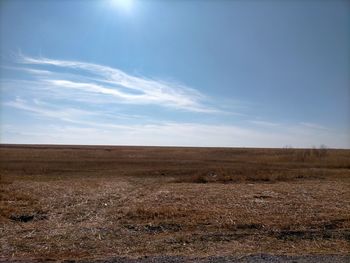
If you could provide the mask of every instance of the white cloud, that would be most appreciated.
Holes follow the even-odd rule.
[[[51,85],[57,88],[76,89],[88,93],[102,94],[112,96],[116,98],[116,102],[136,104],[152,104],[195,112],[212,113],[221,111],[204,104],[205,96],[196,90],[177,83],[172,83],[140,77],[130,75],[118,69],[106,66],[95,64],[76,61],[58,60],[43,58],[35,58],[21,55],[18,59],[19,63],[46,67],[45,70],[34,68],[30,69],[34,75],[39,75],[41,70],[43,73],[40,79],[48,85]],[[65,73],[60,72],[57,68],[62,68],[69,71]]]
[[[14,101],[5,102],[4,105],[12,107],[29,112],[37,114],[41,116],[47,117],[50,118],[59,119],[63,121],[71,122],[75,122],[75,119],[79,119],[84,115],[88,116],[89,115],[94,114],[93,112],[85,111],[80,109],[68,108],[60,109],[62,108],[55,108],[43,107],[41,102],[37,100],[34,100],[34,105],[32,104],[28,104],[25,100],[18,98]]]
[[[247,121],[249,122],[256,125],[268,127],[275,127],[280,125],[280,124],[272,122],[257,120],[249,120],[251,121]]]
[[[231,111],[219,116],[225,118],[225,124],[218,119],[208,118],[211,124],[203,124],[203,119],[187,121],[161,121],[159,116],[154,116],[158,119],[150,120],[151,116],[136,115],[118,112],[118,107],[129,109],[121,104],[143,105],[157,105],[170,108],[205,113],[222,112],[207,105],[205,96],[195,90],[182,85],[144,78],[130,75],[118,69],[95,64],[74,61],[58,60],[20,56],[19,62],[25,64],[21,69],[30,74],[31,79],[1,79],[2,92],[6,95],[6,102],[2,104],[12,110],[16,109],[27,113],[20,117],[25,118],[31,114],[29,120],[33,120],[35,124],[22,127],[20,121],[8,121],[12,114],[7,113],[7,122],[1,123],[1,143],[43,143],[88,144],[137,145],[212,146],[223,147],[282,147],[289,144],[295,147],[308,147],[324,144],[330,147],[350,148],[350,140],[349,135],[327,128],[315,123],[302,122],[294,124],[280,123],[261,120],[257,115],[255,120],[250,116],[233,125],[230,117]]]
[[[271,133],[261,130],[254,130],[231,125],[206,125],[195,123],[161,123],[150,125],[128,125],[117,127],[99,124],[94,125],[91,122],[91,126],[61,125],[42,125],[34,126],[29,129],[23,127],[17,126],[2,132],[1,142],[4,143],[64,144],[115,145],[134,145],[157,146],[187,146],[230,147],[282,147],[286,145],[291,145],[294,147],[307,147],[318,146],[325,143],[328,147],[341,148],[350,148],[349,143],[344,145],[345,135],[334,138],[334,134],[330,133],[307,133],[308,136],[278,131]]]
[[[16,100],[3,103],[3,105],[25,111],[25,112],[34,114],[38,116],[47,120],[56,121],[61,121],[82,126],[90,126],[95,128],[106,129],[124,129],[129,130],[133,128],[129,126],[110,123],[106,123],[101,121],[101,117],[109,117],[114,119],[125,120],[139,118],[144,118],[143,116],[137,115],[112,114],[104,111],[88,110],[83,110],[75,108],[67,107],[59,107],[48,104],[36,99],[31,102],[18,98],[14,99]]]
[[[325,130],[329,130],[329,128],[323,126],[318,124],[306,122],[302,122],[299,124],[305,127],[316,129]]]
[[[261,126],[260,128],[241,125],[205,124],[190,122],[171,122],[161,121],[143,124],[132,124],[128,123],[116,124],[104,121],[100,118],[104,113],[95,111],[91,112],[72,108],[58,109],[40,101],[29,102],[22,99],[18,99],[14,101],[6,103],[7,106],[26,111],[43,117],[41,125],[28,127],[14,126],[3,124],[1,143],[50,143],[73,144],[99,144],[122,145],[197,146],[236,147],[282,147],[289,144],[295,147],[309,147],[324,144],[330,147],[341,148],[350,147],[349,137],[345,134],[341,134],[328,130],[324,130],[303,125],[294,125],[280,124],[274,128]],[[57,120],[63,122],[58,125]],[[348,145],[343,143],[348,141]]]

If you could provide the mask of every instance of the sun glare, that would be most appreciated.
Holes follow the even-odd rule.
[[[133,0],[111,0],[112,4],[116,7],[127,11],[131,10],[133,4]]]

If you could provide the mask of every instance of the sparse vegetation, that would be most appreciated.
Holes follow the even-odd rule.
[[[283,254],[346,254],[350,249],[350,150],[316,149],[234,149],[212,148],[114,147],[17,147],[1,146],[0,219],[0,241],[2,258],[74,259],[79,258],[98,258],[111,256],[180,255],[200,256],[217,255],[241,255],[261,252]]]

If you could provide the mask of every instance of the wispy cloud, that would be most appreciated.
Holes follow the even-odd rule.
[[[84,62],[31,57],[20,55],[16,66],[8,69],[19,70],[26,73],[13,78],[0,79],[4,96],[1,100],[6,119],[0,126],[1,142],[12,143],[53,143],[78,144],[158,145],[195,146],[215,146],[282,147],[287,144],[296,147],[308,147],[325,144],[331,147],[350,147],[349,135],[325,127],[319,124],[309,122],[283,123],[263,119],[259,116],[243,115],[233,117],[231,111],[221,112],[218,106],[212,107],[206,97],[196,90],[180,84],[134,76],[115,68]],[[175,110],[163,112],[153,107],[146,107],[146,105],[155,105]],[[23,127],[22,120],[26,119],[34,124]],[[199,113],[201,118],[187,112],[178,113],[178,110]],[[221,113],[217,115],[210,115],[206,113]],[[17,120],[11,116],[17,116]]]
[[[302,125],[302,126],[314,129],[327,130],[329,130],[329,128],[323,126],[318,124],[306,122],[301,122],[300,125]]]
[[[55,122],[60,121],[80,126],[97,128],[102,129],[116,129],[133,130],[132,126],[128,125],[119,124],[115,124],[116,121],[119,121],[132,119],[147,120],[145,116],[139,115],[126,115],[122,114],[110,113],[106,111],[88,110],[84,110],[76,108],[70,107],[60,107],[53,105],[47,103],[36,99],[30,101],[20,98],[16,98],[15,100],[6,102],[2,105],[24,111],[27,113],[36,115],[42,119],[44,119]],[[108,118],[110,122],[105,122],[106,118]]]
[[[142,123],[138,122],[133,124],[126,122],[105,122],[103,118],[104,112],[66,108],[62,109],[38,100],[26,100],[17,98],[16,100],[8,102],[4,105],[33,114],[40,116],[41,124],[36,126],[34,125],[29,129],[17,125],[13,126],[4,124],[1,138],[2,142],[13,143],[52,143],[75,144],[107,144],[130,145],[163,145],[186,146],[261,147],[282,147],[287,144],[296,147],[308,147],[325,144],[331,147],[349,147],[350,145],[343,145],[349,136],[312,126],[306,126],[302,124],[280,124],[272,126],[261,124],[259,128],[242,124],[238,125],[226,124],[206,124],[195,122],[158,121]]]
[[[6,69],[21,71],[23,71],[34,74],[42,75],[47,74],[51,74],[51,72],[50,71],[37,69],[21,67],[7,66],[1,65],[1,68]]]
[[[40,75],[40,81],[57,88],[62,88],[80,91],[96,95],[101,94],[114,97],[116,102],[142,105],[151,104],[194,112],[213,113],[221,111],[205,104],[206,97],[198,91],[181,84],[168,82],[130,75],[119,69],[101,65],[76,61],[58,60],[41,57],[37,58],[20,55],[17,60],[20,64],[33,65],[32,69],[27,67],[26,70],[34,75]],[[44,67],[44,69],[33,68],[39,66]],[[58,69],[65,69],[64,73]]]
[[[9,101],[4,103],[4,105],[22,110],[28,112],[33,113],[37,115],[69,122],[75,122],[80,119],[84,116],[88,116],[95,115],[96,113],[79,109],[71,108],[66,108],[50,107],[44,103],[34,99],[33,103],[28,103],[27,101],[17,97],[14,101]]]
[[[266,121],[256,120],[249,120],[251,121],[247,121],[249,122],[256,125],[268,127],[275,127],[281,125],[278,123]]]
[[[322,132],[316,134],[310,131],[305,135],[293,134],[287,127],[287,131],[277,131],[273,133],[261,130],[256,130],[230,125],[207,125],[196,123],[165,123],[138,125],[133,125],[121,127],[105,126],[100,128],[98,122],[90,126],[86,125],[81,126],[75,125],[59,125],[55,124],[43,125],[34,125],[29,129],[20,125],[3,127],[1,143],[16,143],[81,144],[128,145],[171,146],[203,146],[226,147],[282,147],[286,145],[291,145],[294,147],[305,147],[318,146],[325,143],[328,147],[344,148],[348,148],[350,145],[343,143],[347,138],[345,134],[339,135],[335,138],[333,133]]]

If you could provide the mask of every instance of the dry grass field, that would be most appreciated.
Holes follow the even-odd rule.
[[[71,146],[21,146],[1,145],[0,150],[1,165],[0,204],[0,233],[1,259],[89,259],[119,256],[131,257],[165,255],[174,255],[202,257],[216,255],[243,255],[259,253],[280,254],[348,254],[350,250],[350,150],[310,149],[177,148],[173,147],[107,147]]]

